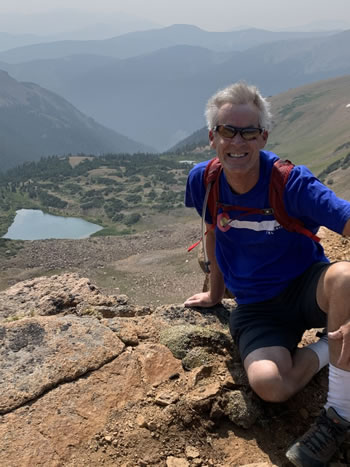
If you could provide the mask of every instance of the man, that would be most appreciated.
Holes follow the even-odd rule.
[[[320,244],[300,233],[289,232],[278,223],[273,215],[250,214],[242,216],[236,210],[225,213],[225,224],[218,223],[214,229],[210,213],[207,208],[205,218],[207,226],[206,247],[210,265],[210,289],[186,299],[186,307],[211,307],[221,301],[226,287],[234,293],[238,305],[230,320],[231,333],[239,349],[251,387],[262,399],[272,402],[283,402],[305,386],[316,373],[329,362],[329,391],[326,405],[310,430],[287,451],[287,458],[297,466],[325,466],[345,437],[350,427],[350,262],[329,263]],[[206,110],[210,145],[215,150],[223,168],[220,178],[219,202],[228,205],[257,208],[269,208],[269,182],[273,164],[278,158],[275,154],[263,150],[267,142],[270,117],[269,104],[255,87],[242,83],[236,83],[216,93],[208,102]],[[315,234],[321,224],[342,235],[350,235],[350,203],[337,197],[334,193],[318,181],[305,166],[295,166],[289,176],[284,193],[284,205],[289,215],[301,220],[307,229]],[[205,196],[204,171],[208,161],[195,166],[189,174],[186,192],[186,206],[195,207],[201,216]],[[303,348],[296,347],[305,330],[327,326],[328,334],[315,343]],[[218,220],[222,215],[222,208],[218,209]]]

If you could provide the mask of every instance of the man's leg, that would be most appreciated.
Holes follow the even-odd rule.
[[[350,421],[350,315],[350,263],[346,262],[333,264],[320,279],[317,291],[317,299],[321,308],[326,310],[328,317],[329,344],[330,362],[330,382],[327,402],[326,407],[333,406],[341,416]]]
[[[271,402],[282,402],[288,399],[304,387],[319,370],[319,360],[315,352],[307,348],[297,348],[292,357],[288,349],[278,346],[259,348],[251,352],[244,360],[244,365],[249,381],[251,387],[262,399]]]
[[[323,272],[319,280],[317,290],[317,301],[319,306],[328,316],[329,346],[330,363],[328,396],[325,408],[310,430],[287,451],[287,458],[297,466],[310,466],[321,467],[326,465],[345,438],[350,426],[350,296],[350,262],[340,262],[332,265]]]

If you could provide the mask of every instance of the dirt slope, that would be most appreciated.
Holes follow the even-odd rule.
[[[170,225],[149,233],[124,237],[103,237],[78,240],[48,240],[16,242],[21,247],[15,256],[0,250],[1,259],[0,270],[0,291],[19,281],[43,275],[65,272],[77,272],[93,281],[110,293],[126,293],[133,303],[141,305],[154,305],[174,303],[181,303],[189,296],[202,289],[204,279],[197,259],[198,247],[188,253],[187,248],[200,238],[200,226],[198,220],[189,223]],[[328,256],[332,261],[344,259],[350,260],[350,246],[348,240],[332,232],[322,228],[319,233]]]

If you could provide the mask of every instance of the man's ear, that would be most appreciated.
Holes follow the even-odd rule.
[[[216,148],[216,145],[214,139],[214,134],[213,130],[209,130],[208,136],[209,138],[209,143],[211,148],[214,149]]]
[[[265,130],[263,131],[261,136],[262,136],[263,143],[262,144],[262,148],[265,147],[266,144],[268,139],[269,134],[267,130]]]

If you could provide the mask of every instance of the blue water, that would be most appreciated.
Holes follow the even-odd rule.
[[[92,234],[102,229],[103,227],[78,218],[56,216],[44,213],[40,210],[24,209],[16,211],[16,216],[13,223],[9,228],[7,233],[2,237],[14,240],[37,240],[54,238],[57,239],[76,239],[87,238]]]

